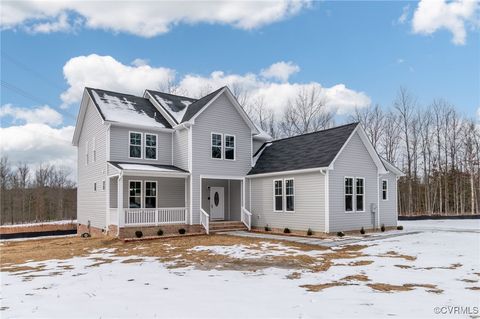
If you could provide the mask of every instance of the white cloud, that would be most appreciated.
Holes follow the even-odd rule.
[[[23,28],[35,32],[52,32],[69,30],[68,24],[80,24],[91,29],[101,29],[116,32],[124,32],[146,37],[151,37],[168,32],[172,27],[178,24],[188,24],[205,23],[230,25],[237,28],[248,30],[279,21],[293,15],[297,14],[304,8],[309,6],[310,0],[253,1],[180,1],[174,3],[170,1],[118,1],[114,3],[110,1],[48,1],[31,0],[27,1],[2,1],[1,25],[3,29]],[[76,15],[77,19],[73,19]]]
[[[10,104],[5,104],[0,107],[0,118],[9,116],[13,118],[13,122],[23,121],[29,124],[31,123],[48,124],[55,126],[62,124],[63,118],[60,113],[46,105],[44,106],[33,108],[26,108],[16,107]]]
[[[74,130],[74,126],[67,126],[58,128],[54,128],[46,124],[36,123],[29,123],[24,125],[12,126],[4,128],[0,126],[0,153],[7,156],[12,163],[24,162],[33,168],[43,163],[53,164],[59,167],[65,167],[71,170],[73,178],[76,178],[76,149],[72,146],[71,142]]]
[[[449,31],[453,34],[452,42],[457,45],[463,45],[466,41],[466,30],[467,26],[474,28],[478,28],[480,24],[479,14],[480,2],[473,0],[459,0],[448,2],[445,0],[421,0],[413,16],[412,25],[414,33],[429,35],[441,29],[445,29]]]
[[[410,8],[410,5],[407,5],[403,7],[401,16],[397,19],[398,23],[403,24],[405,23],[408,17]]]
[[[277,79],[284,82],[288,81],[288,80],[291,75],[300,71],[300,67],[297,65],[291,62],[286,62],[282,61],[273,64],[266,69],[262,70],[260,74],[264,77],[267,78]]]
[[[174,79],[175,75],[174,70],[160,67],[156,68],[148,65],[132,66],[122,64],[110,56],[101,56],[94,54],[87,56],[79,56],[71,59],[64,65],[63,70],[64,76],[69,86],[68,90],[61,94],[61,98],[64,103],[64,107],[73,103],[80,102],[84,87],[91,87],[117,91],[139,95],[141,95],[146,88],[162,90]]]
[[[131,64],[134,66],[138,66],[136,67],[148,65],[149,61],[150,60],[146,59],[137,58],[133,60]]]

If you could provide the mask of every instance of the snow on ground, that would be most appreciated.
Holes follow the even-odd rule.
[[[55,225],[72,224],[76,224],[77,221],[75,220],[61,220],[59,221],[44,222],[34,223],[14,224],[5,224],[0,226],[0,228],[23,227],[28,227],[46,225]]]
[[[47,318],[222,318],[226,317],[291,318],[333,317],[370,318],[391,316],[404,317],[440,317],[434,311],[435,307],[451,306],[478,307],[480,303],[480,293],[467,287],[480,287],[480,235],[476,222],[451,220],[446,222],[442,221],[401,222],[406,228],[423,227],[422,231],[403,236],[380,239],[371,243],[362,251],[364,255],[354,259],[336,259],[334,265],[326,271],[310,272],[306,270],[271,268],[256,271],[214,270],[201,270],[191,267],[170,269],[153,257],[141,257],[143,262],[121,263],[136,256],[117,257],[112,249],[96,249],[90,256],[24,264],[31,267],[44,266],[42,270],[22,275],[20,271],[16,273],[1,272],[1,317]],[[224,254],[242,258],[266,258],[267,254],[287,256],[301,253],[290,246],[265,242],[256,247],[241,244],[230,246],[196,246],[193,251],[209,251],[213,254]],[[410,291],[380,292],[367,285],[385,283],[393,285],[414,284],[436,285],[436,289],[416,288]],[[316,292],[309,291],[301,285],[312,285],[339,282],[350,285],[333,287]],[[344,281],[348,275],[365,275],[370,281]],[[91,258],[113,258],[113,262],[91,267],[96,260]],[[352,261],[374,261],[362,266],[347,266]],[[311,255],[322,255],[330,250],[307,251]],[[298,272],[296,279],[287,279],[293,272]],[[438,231],[439,226],[446,231]]]
[[[398,225],[403,225],[406,229],[415,230],[449,230],[476,231],[480,232],[480,219],[456,219],[450,220],[446,219],[442,220],[435,220],[424,220],[398,221]]]

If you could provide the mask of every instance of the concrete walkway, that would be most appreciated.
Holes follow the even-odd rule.
[[[371,235],[367,237],[351,237],[347,236],[343,238],[323,239],[311,237],[304,237],[290,236],[243,231],[231,231],[227,232],[222,232],[218,234],[243,237],[278,240],[283,240],[298,243],[321,246],[328,247],[332,247],[363,242],[367,242],[415,234],[422,232],[420,231],[393,231]]]

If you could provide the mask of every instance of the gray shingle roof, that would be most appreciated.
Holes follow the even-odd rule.
[[[250,170],[249,175],[279,172],[329,166],[358,124],[357,122],[349,124],[311,133],[278,140],[269,143],[265,143],[262,147],[264,149],[257,161],[255,166]]]
[[[223,89],[226,87],[222,87],[203,97],[195,102],[189,106],[183,118],[182,122],[187,121],[188,121],[192,118],[209,102]]]
[[[183,121],[183,117],[185,113],[192,104],[197,101],[197,99],[162,92],[150,90],[145,90],[150,94],[168,113],[174,120],[178,124]]]

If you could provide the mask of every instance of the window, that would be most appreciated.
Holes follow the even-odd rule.
[[[388,198],[388,181],[386,180],[382,180],[382,198],[383,200],[387,200]]]
[[[89,142],[87,141],[85,145],[85,165],[88,165],[89,159]]]
[[[285,201],[286,211],[294,212],[294,180],[292,179],[286,179],[285,182]]]
[[[146,181],[145,184],[145,208],[156,208],[157,185],[158,184],[154,181]]]
[[[230,160],[235,160],[235,136],[225,134],[225,159]]]
[[[157,135],[153,134],[145,134],[145,159],[156,159],[157,157]]]
[[[211,138],[211,157],[215,159],[222,159],[222,135],[220,134],[212,133]]]
[[[106,188],[106,182],[104,179],[102,182],[102,190],[105,190]]]
[[[360,212],[364,211],[364,179],[362,178],[356,178],[356,211],[360,211]]]
[[[278,211],[283,211],[283,181],[281,180],[275,180],[274,183],[274,211],[280,212]]]
[[[353,211],[353,178],[347,177],[345,179],[344,194],[345,192],[345,210],[346,212],[350,212]]]
[[[139,181],[130,181],[129,184],[129,208],[141,208],[141,184],[143,184]]]
[[[141,158],[142,156],[142,133],[134,132],[130,132],[129,147],[129,157],[134,158]]]
[[[95,162],[96,160],[96,142],[95,137],[93,137],[92,142],[93,153],[93,157],[92,162]]]
[[[94,182],[93,187],[93,188],[96,193],[97,189],[97,184],[98,183]]]

